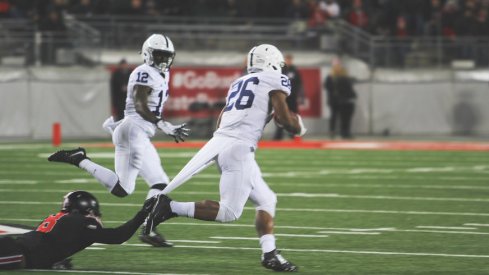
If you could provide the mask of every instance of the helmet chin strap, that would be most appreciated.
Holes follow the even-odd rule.
[[[159,71],[163,73],[168,70],[168,66],[167,64],[163,62],[160,66],[156,65],[153,61],[153,66],[159,70]],[[164,64],[166,65],[163,65]]]

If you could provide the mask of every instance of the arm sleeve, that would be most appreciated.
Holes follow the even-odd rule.
[[[141,211],[136,214],[134,218],[128,221],[122,225],[118,227],[114,228],[104,228],[97,222],[93,219],[89,219],[92,220],[86,224],[84,231],[84,236],[87,241],[108,244],[120,244],[128,240],[136,231],[139,227],[144,221],[147,215],[147,213]]]

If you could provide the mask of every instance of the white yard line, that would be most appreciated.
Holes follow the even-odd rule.
[[[489,224],[472,223],[471,223],[466,223],[463,225],[472,226],[487,227],[489,227]]]
[[[318,231],[318,233],[331,234],[364,234],[377,235],[383,232],[405,232],[424,233],[428,233],[451,234],[456,234],[479,235],[489,235],[489,232],[484,232],[462,231],[450,231],[436,230],[406,229],[386,228],[384,229],[380,228],[379,229],[380,232],[373,232],[355,231],[355,229],[344,229],[350,231],[332,231],[326,230]],[[442,229],[447,227],[434,227]],[[461,228],[465,229],[467,228],[459,227],[456,229],[461,229]],[[452,227],[448,229],[455,229]],[[477,229],[475,228],[468,228],[471,229]]]
[[[37,182],[39,181],[31,180],[17,180],[1,179],[0,181],[0,185],[31,185],[39,183]],[[20,192],[19,189],[18,192]]]
[[[284,234],[278,233],[273,235],[276,235],[274,236],[285,237],[303,238],[320,238],[329,237],[326,235],[320,235],[296,234]]]
[[[166,152],[168,153],[159,153],[160,158],[187,158],[189,159],[195,155],[195,152],[176,152],[172,153]],[[97,159],[114,159],[114,152],[94,152],[92,153],[88,152],[87,154],[90,158]],[[38,157],[43,159],[47,159],[52,153],[41,153],[37,155]]]
[[[277,211],[305,212],[325,212],[348,213],[357,213],[380,214],[397,214],[420,215],[442,215],[465,216],[489,216],[489,213],[482,213],[460,212],[443,212],[421,211],[406,211],[384,210],[373,210],[351,209],[315,209],[293,208],[278,208]],[[246,210],[254,210],[254,208],[249,207],[245,207]]]
[[[418,185],[414,184],[375,184],[363,183],[359,184],[351,183],[321,183],[315,184],[301,183],[287,184],[281,183],[278,185],[287,185],[304,186],[304,184],[307,186],[316,186],[320,185],[324,187],[330,187],[353,188],[388,188],[409,189],[413,188],[418,189],[446,189],[451,190],[449,189],[461,190],[459,189],[466,190],[464,189],[473,190],[489,190],[489,186],[481,186],[459,185],[426,185],[422,184]]]
[[[425,233],[454,234],[483,235],[489,235],[489,232],[458,231],[431,230],[413,229],[399,229],[390,227],[382,228],[333,228],[313,227],[309,227],[278,225],[276,229],[298,229],[315,230],[321,234],[334,234],[357,235],[377,235],[383,232],[402,232]],[[254,225],[246,224],[233,224],[211,223],[189,223],[167,222],[166,226],[174,225],[183,226],[203,226],[226,227],[245,227],[249,228],[254,227]],[[18,219],[0,218],[0,221],[21,222],[27,221],[28,222],[34,222],[39,223],[42,219]],[[276,234],[276,236],[289,237],[313,237],[328,236],[326,235],[317,235],[295,234]],[[189,240],[169,240],[175,242],[180,242],[215,243],[211,241]],[[125,221],[103,221],[107,224],[121,224]],[[444,228],[443,226],[438,228]],[[485,226],[489,226],[489,225],[482,225]]]
[[[471,202],[489,202],[489,198],[476,198],[438,197],[423,197],[401,196],[366,195],[345,195],[334,193],[301,193],[297,192],[295,193],[277,193],[277,196],[282,197],[318,198],[335,198],[358,199],[367,199],[390,200],[406,200],[437,201],[448,201]],[[68,190],[52,189],[30,189],[22,191],[22,193],[65,193],[69,192]],[[180,194],[191,195],[215,195],[216,192],[185,191],[183,191],[178,193]],[[19,189],[0,189],[0,192],[11,192],[13,193],[20,192]],[[100,194],[107,193],[106,191],[102,190],[92,191],[92,193]],[[77,179],[76,183],[83,183],[89,179]],[[138,191],[141,193],[146,193],[146,191]]]
[[[31,269],[25,269],[22,271],[37,272],[59,273],[74,273],[95,274],[117,274],[138,275],[197,275],[197,274],[179,273],[147,273],[139,272],[117,271],[106,271],[84,270],[53,270]],[[205,275],[203,274],[198,274],[199,275]]]
[[[425,230],[407,229],[397,229],[391,231],[398,232],[414,232],[429,233],[433,233],[452,234],[458,234],[477,235],[489,235],[489,232],[483,232],[463,231],[452,231],[432,230]]]
[[[446,257],[474,258],[489,258],[489,255],[460,254],[429,253],[405,252],[378,251],[347,250],[341,250],[319,249],[293,249],[281,248],[282,251],[298,252],[305,253],[337,253],[360,254],[385,255],[390,255],[397,256],[395,255],[406,256],[423,256]],[[253,247],[255,248],[247,247],[234,247],[212,246],[186,246],[178,245],[174,248],[190,248],[211,249],[244,250],[261,250],[261,248]],[[140,246],[139,244],[135,246]]]
[[[278,196],[287,197],[315,197],[338,198],[342,198],[365,199],[373,199],[396,200],[412,200],[435,201],[452,201],[475,202],[489,202],[489,199],[483,198],[457,198],[449,197],[445,198],[439,197],[416,197],[394,196],[385,196],[377,195],[379,196],[371,195],[344,195],[332,193],[277,193]]]
[[[259,239],[260,238],[254,237],[234,237],[228,236],[230,237],[222,236],[212,236],[208,238],[215,239],[232,240],[249,240],[258,241]]]
[[[280,234],[274,234],[275,236],[280,237],[285,237],[304,238],[322,238],[329,237],[326,235],[321,235],[301,234],[282,234],[278,233]],[[215,239],[219,239],[238,240],[254,240],[256,241],[260,239],[257,237],[243,237],[223,236],[212,236],[208,238]]]
[[[49,144],[4,144],[0,145],[0,150],[10,150],[29,149],[40,149],[44,148],[53,150],[52,146]]]
[[[169,240],[170,242],[181,243],[205,243],[214,244],[212,243],[216,244],[221,243],[220,241],[210,241],[194,240]]]
[[[473,227],[457,227],[439,226],[416,226],[416,228],[431,229],[445,229],[462,230],[474,230],[478,228]]]
[[[325,234],[337,234],[354,235],[378,235],[382,233],[378,232],[371,232],[353,231],[318,231],[318,233]]]
[[[463,216],[477,216],[488,217],[489,213],[456,212],[443,212],[421,211],[406,211],[384,210],[374,210],[352,209],[330,209],[308,208],[277,208],[276,211],[293,212],[310,212],[315,213],[315,212],[338,213],[357,213],[380,214],[389,214],[412,215],[440,215]],[[15,205],[59,205],[59,202],[46,202],[24,201],[0,201],[0,204]],[[105,207],[109,206],[120,207],[140,207],[140,204],[130,203],[102,203],[101,205]],[[256,211],[255,207],[245,207],[244,210],[251,211]]]
[[[342,250],[320,249],[294,249],[280,248],[280,250],[285,251],[307,253],[336,253],[359,254],[384,255],[403,256],[422,256],[445,257],[474,258],[489,258],[489,255],[463,254],[450,254],[440,253],[408,252],[377,251],[350,250]],[[236,247],[214,246],[197,246],[181,245],[177,245],[173,248],[185,248],[208,249],[237,250],[262,250],[258,247]],[[125,246],[148,246],[145,244],[122,244]]]

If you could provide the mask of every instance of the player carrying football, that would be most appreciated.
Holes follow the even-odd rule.
[[[290,113],[286,103],[286,98],[290,93],[290,82],[287,76],[281,74],[281,69],[284,64],[284,59],[281,52],[273,45],[263,44],[250,49],[247,60],[247,68],[248,74],[239,78],[232,83],[229,90],[226,104],[219,118],[218,127],[213,137],[186,165],[162,192],[152,212],[148,218],[147,225],[148,230],[155,225],[176,216],[183,216],[208,221],[231,222],[237,220],[241,215],[245,204],[248,199],[256,206],[256,228],[262,250],[262,266],[277,271],[297,271],[298,267],[282,257],[275,244],[275,238],[273,234],[275,210],[277,201],[276,195],[263,180],[260,169],[255,159],[255,151],[259,140],[273,110],[276,121],[292,134],[303,135],[306,131],[300,116]],[[165,195],[184,182],[204,167],[212,160],[216,161],[221,172],[220,185],[220,201],[205,200],[198,202],[175,202]]]

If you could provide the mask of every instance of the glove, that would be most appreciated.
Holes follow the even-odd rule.
[[[156,196],[154,196],[146,200],[145,201],[141,210],[140,211],[146,214],[146,215],[150,213],[152,210],[156,202]]]
[[[298,122],[301,128],[300,133],[297,134],[297,136],[302,136],[307,132],[307,128],[305,128],[304,124],[300,115],[298,114],[296,114]]]
[[[186,128],[185,129],[186,124],[174,125],[166,121],[160,120],[156,123],[156,126],[166,134],[174,138],[175,142],[178,143],[181,141],[183,142],[186,137],[188,137],[190,129]]]

